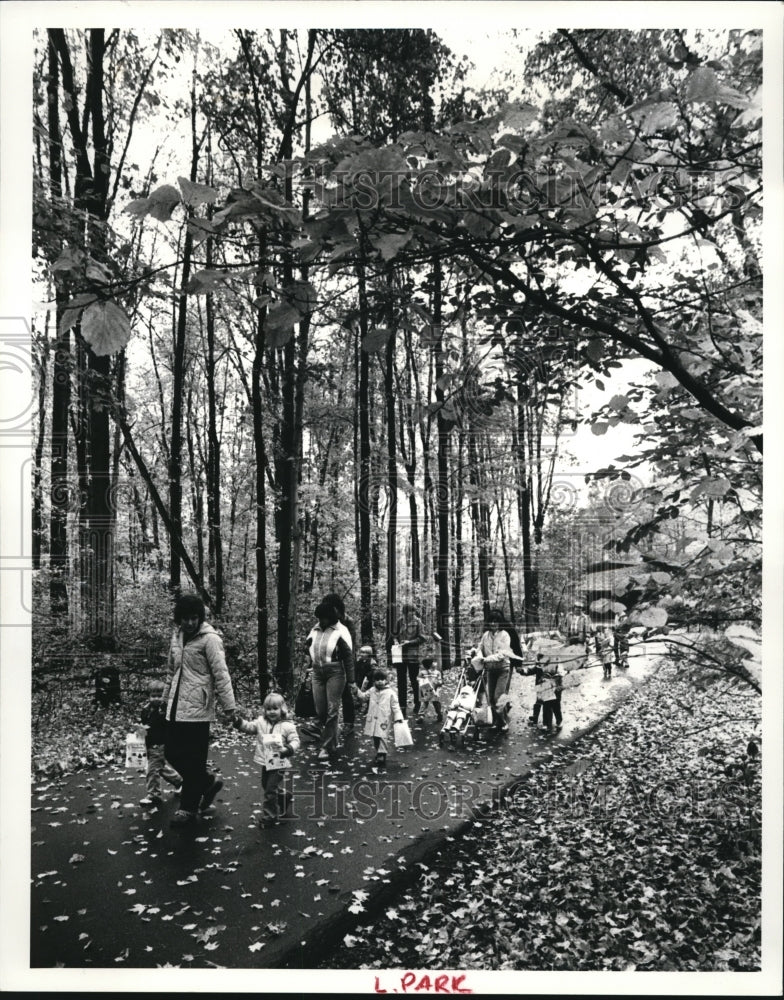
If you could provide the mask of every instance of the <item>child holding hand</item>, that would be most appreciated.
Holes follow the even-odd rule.
[[[162,803],[161,788],[161,779],[167,780],[178,792],[182,784],[182,779],[179,773],[167,763],[164,750],[166,728],[165,707],[163,699],[164,685],[163,681],[153,680],[148,685],[149,699],[141,709],[140,718],[142,725],[146,730],[145,740],[147,753],[146,788],[148,793],[139,803],[144,806],[158,806]]]
[[[377,768],[385,767],[389,746],[388,742],[395,726],[405,722],[397,695],[389,685],[387,671],[382,668],[375,668],[372,673],[372,687],[365,691],[358,692],[358,697],[363,701],[367,701],[368,707],[364,732],[372,737],[376,751],[375,764]]]
[[[260,828],[266,828],[276,824],[288,812],[293,796],[291,788],[291,759],[300,746],[296,727],[288,719],[288,711],[283,695],[271,693],[265,697],[261,715],[254,722],[248,722],[237,716],[234,723],[236,729],[258,736],[253,760],[261,766],[261,781],[263,792],[262,816],[258,823]]]

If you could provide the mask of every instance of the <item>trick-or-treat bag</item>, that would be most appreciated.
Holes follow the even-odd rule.
[[[280,736],[276,734],[262,734],[262,745],[264,757],[264,767],[270,770],[275,770],[288,769],[292,767],[290,758],[281,756],[280,752],[283,748],[283,742]]]
[[[479,725],[491,725],[493,722],[493,715],[492,708],[489,704],[485,704],[478,707],[473,710],[473,718],[475,723]]]
[[[403,747],[413,745],[413,739],[407,720],[394,724],[394,740],[396,747]]]
[[[129,769],[146,769],[147,765],[147,752],[144,738],[135,733],[129,733],[126,735],[125,750],[125,767]]]

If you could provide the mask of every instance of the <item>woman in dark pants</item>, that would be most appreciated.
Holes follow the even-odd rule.
[[[402,645],[402,663],[395,664],[397,678],[398,698],[403,717],[407,716],[407,676],[410,681],[414,703],[413,708],[416,715],[420,709],[418,678],[419,666],[419,649],[422,643],[426,642],[426,638],[423,634],[423,624],[420,618],[416,616],[414,606],[407,603],[402,606],[402,615],[396,625],[394,636]]]
[[[319,623],[311,630],[306,640],[307,655],[310,661],[313,696],[316,710],[322,730],[318,760],[328,760],[338,748],[338,719],[343,691],[348,684],[355,693],[353,654],[339,623],[338,613],[334,606],[322,602],[313,612]]]
[[[338,613],[338,625],[343,627],[343,637],[350,647],[354,655],[356,648],[356,637],[354,623],[347,615],[343,598],[334,591],[323,596],[321,603],[333,605]],[[355,723],[356,711],[353,692],[351,686],[347,685],[343,689],[342,701],[344,732],[348,734],[353,732]]]
[[[178,627],[171,641],[168,664],[169,678],[164,694],[166,717],[165,755],[167,760],[182,776],[180,807],[170,822],[173,827],[184,827],[195,823],[199,810],[207,810],[224,783],[206,769],[211,722],[215,720],[216,697],[221,707],[234,718],[238,714],[221,638],[205,620],[205,605],[197,594],[183,594],[177,599],[174,610],[174,621]]]

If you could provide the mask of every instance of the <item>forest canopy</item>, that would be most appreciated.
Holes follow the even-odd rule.
[[[187,30],[95,30],[43,30],[36,35],[33,188],[34,272],[46,308],[34,318],[33,341],[38,409],[34,462],[35,656],[44,665],[78,641],[95,654],[120,653],[148,664],[169,625],[172,594],[198,590],[224,633],[231,659],[260,689],[292,686],[313,607],[327,590],[342,594],[362,640],[384,648],[403,601],[412,601],[438,637],[433,649],[447,665],[476,634],[490,606],[499,606],[521,631],[553,627],[575,597],[589,595],[597,618],[626,609],[640,626],[711,632],[685,655],[705,666],[712,655],[759,690],[762,449],[762,31],[749,30],[565,30],[519,34],[519,55],[494,91],[472,90],[468,68],[431,29],[234,30],[215,40]],[[634,448],[577,479],[573,446],[632,430]]]

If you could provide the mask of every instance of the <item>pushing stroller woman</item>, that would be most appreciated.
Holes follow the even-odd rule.
[[[510,660],[515,657],[512,647],[510,634],[504,626],[504,615],[499,609],[492,609],[487,615],[487,629],[483,634],[478,647],[478,655],[481,659],[484,672],[484,679],[488,702],[492,710],[494,725],[502,732],[509,730],[508,720],[511,704],[508,694],[511,672]]]

